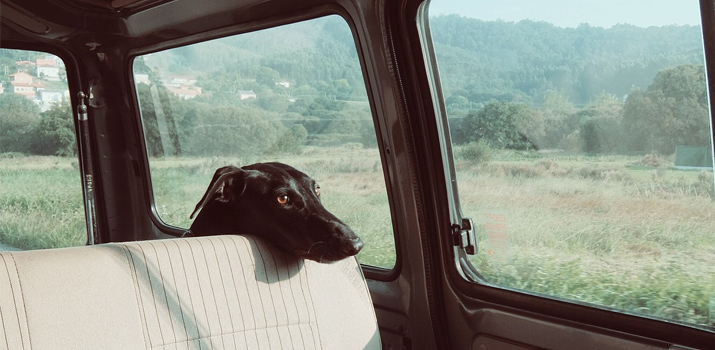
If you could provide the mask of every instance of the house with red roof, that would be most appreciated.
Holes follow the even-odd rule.
[[[10,84],[12,87],[12,92],[32,99],[36,98],[38,89],[42,89],[46,86],[44,84],[34,81],[34,77],[26,72],[18,72],[10,75]]]

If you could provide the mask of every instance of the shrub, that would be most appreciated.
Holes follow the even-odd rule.
[[[460,159],[468,161],[475,164],[481,164],[489,162],[491,159],[492,154],[492,150],[488,143],[482,140],[475,142],[471,142],[459,149],[456,156]]]
[[[651,167],[659,167],[665,164],[667,162],[661,158],[658,154],[652,153],[644,156],[644,158],[640,161],[640,165]]]
[[[267,152],[269,154],[301,154],[303,145],[306,143],[308,133],[304,126],[299,124],[294,124],[290,129],[285,131],[271,147]]]
[[[76,154],[75,131],[71,108],[68,102],[64,102],[54,106],[46,112],[42,113],[42,117],[33,130],[34,133],[30,148],[33,154],[46,155],[69,156]]]

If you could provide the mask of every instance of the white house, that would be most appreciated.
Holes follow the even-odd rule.
[[[185,87],[167,87],[168,90],[179,97],[185,100],[191,99],[202,94],[202,89],[199,87],[193,87],[187,86]]]
[[[37,102],[42,112],[46,111],[54,105],[62,102],[64,93],[63,92],[42,90],[43,91],[39,91],[39,99]]]
[[[36,59],[36,64],[37,76],[49,80],[55,81],[59,81],[60,79],[59,73],[60,69],[57,58],[49,57],[45,59]]]
[[[253,98],[253,99],[257,98],[257,97],[256,93],[252,90],[239,90],[237,93],[240,99],[240,100],[244,100]]]
[[[37,98],[37,93],[38,89],[44,88],[44,85],[40,83],[35,83],[33,80],[33,76],[28,73],[24,72],[18,72],[10,75],[10,83],[13,89],[13,93],[21,95],[33,99]]]

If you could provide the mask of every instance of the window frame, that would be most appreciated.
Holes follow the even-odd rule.
[[[361,264],[364,273],[367,278],[380,281],[393,281],[400,275],[402,263],[398,231],[402,220],[396,209],[398,198],[393,192],[395,178],[390,174],[389,155],[391,147],[387,146],[385,121],[379,115],[370,86],[370,80],[363,50],[358,39],[358,28],[343,7],[332,4],[322,6],[318,9],[307,9],[301,13],[297,13],[292,16],[240,24],[153,45],[131,50],[127,53],[127,78],[135,122],[136,138],[141,141],[137,145],[141,168],[144,193],[149,211],[148,215],[152,223],[159,230],[160,238],[181,237],[188,229],[169,224],[162,220],[156,205],[152,183],[149,154],[146,142],[137,87],[134,72],[134,61],[141,56],[201,43],[250,33],[331,16],[339,16],[351,31],[365,86],[382,166],[392,225],[392,234],[395,252],[395,261],[392,268]]]
[[[707,340],[715,335],[715,331],[696,325],[672,321],[603,306],[558,298],[553,296],[501,286],[487,282],[471,263],[464,249],[452,243],[450,234],[445,232],[442,236],[443,247],[442,251],[446,261],[450,262],[446,269],[446,278],[453,290],[445,296],[459,302],[465,310],[477,310],[488,309],[501,310],[505,307],[511,310],[520,310],[519,314],[528,315],[544,315],[555,320],[564,320],[596,329],[604,329],[595,333],[607,334],[611,332],[624,333],[690,346],[701,347],[707,344]],[[408,29],[415,37],[419,37],[419,44],[422,51],[432,105],[435,118],[438,139],[442,148],[445,182],[450,217],[457,223],[463,218],[456,181],[456,174],[447,114],[429,25],[428,10],[430,0],[414,0],[418,7],[414,22]],[[707,0],[701,0],[701,18],[703,22],[703,28],[711,28],[702,32],[705,45],[707,83],[710,100],[711,134],[715,139],[715,102],[715,60],[706,59],[715,55],[715,5]],[[714,15],[703,15],[708,11]]]
[[[29,43],[10,39],[0,41],[2,49],[40,52],[53,55],[59,58],[63,63],[65,70],[67,87],[69,92],[69,101],[74,129],[74,134],[77,151],[76,159],[79,166],[78,173],[82,196],[82,201],[85,225],[85,245],[95,244],[100,237],[106,218],[106,211],[101,202],[96,200],[92,202],[88,201],[84,183],[86,175],[83,163],[88,159],[92,165],[93,180],[95,184],[101,183],[101,175],[96,166],[98,157],[95,148],[95,135],[90,131],[89,139],[90,143],[89,154],[86,154],[80,146],[80,127],[77,122],[77,107],[79,103],[78,92],[84,90],[81,85],[84,75],[76,58],[67,48],[39,43]],[[88,225],[88,214],[90,205],[93,205],[96,217],[95,229],[95,237],[92,237]],[[95,197],[102,196],[102,186],[95,185],[92,190],[96,192]],[[90,116],[88,125],[91,131],[93,123]]]

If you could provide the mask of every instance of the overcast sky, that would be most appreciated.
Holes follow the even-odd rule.
[[[626,23],[642,27],[669,25],[700,25],[698,0],[432,0],[429,11],[430,15],[451,14],[456,13],[461,15],[490,21],[497,20],[512,21],[516,22],[525,19],[549,22],[561,27],[576,27],[582,23],[608,28],[618,23]]]

